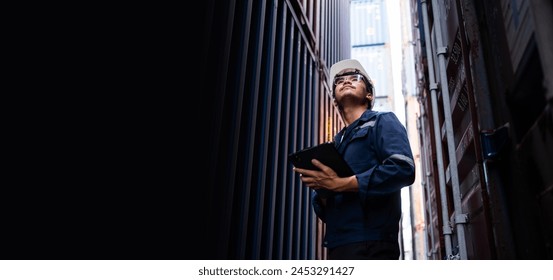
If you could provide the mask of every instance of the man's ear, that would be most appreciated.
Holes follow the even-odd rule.
[[[373,95],[370,93],[367,94],[367,100],[368,98],[369,102],[371,102],[373,98]]]

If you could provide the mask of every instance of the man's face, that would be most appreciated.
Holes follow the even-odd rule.
[[[336,100],[338,101],[351,98],[356,99],[365,99],[367,94],[368,94],[365,82],[365,77],[357,72],[356,69],[344,69],[336,75],[334,79],[335,95]]]

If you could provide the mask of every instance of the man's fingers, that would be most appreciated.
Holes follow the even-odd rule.
[[[319,161],[315,159],[312,159],[311,162],[322,171],[326,174],[331,174],[335,171],[333,169]]]
[[[313,177],[317,175],[317,172],[321,172],[319,171],[310,170],[308,169],[295,168],[292,170],[300,174],[300,176],[311,177]]]

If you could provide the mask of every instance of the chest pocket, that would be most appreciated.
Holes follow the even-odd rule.
[[[355,141],[355,139],[367,137],[369,130],[373,128],[376,122],[375,119],[372,119],[367,122],[356,128],[355,129],[354,133],[351,139],[351,141]]]

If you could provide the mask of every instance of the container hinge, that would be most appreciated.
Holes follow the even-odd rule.
[[[507,123],[497,128],[492,130],[485,130],[480,133],[480,137],[481,141],[482,151],[484,159],[489,160],[494,160],[499,159],[508,146],[508,142],[510,141],[509,130],[510,125],[511,124]]]

